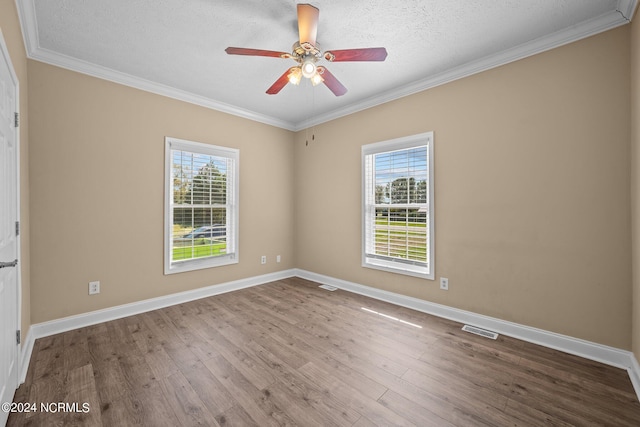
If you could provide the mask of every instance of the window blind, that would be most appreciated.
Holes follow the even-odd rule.
[[[237,159],[237,150],[226,149],[218,147],[172,139],[168,142],[169,172],[169,242],[168,261],[171,267],[196,262],[201,266],[206,260],[217,259],[234,259],[237,251],[237,189],[236,185]]]
[[[421,135],[412,138],[373,144],[363,146],[363,264],[408,271],[422,275],[431,273],[432,247],[431,231],[432,217],[430,203],[432,199],[431,150],[429,137]]]

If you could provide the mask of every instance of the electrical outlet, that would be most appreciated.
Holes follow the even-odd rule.
[[[440,289],[443,290],[447,290],[449,289],[449,285],[448,278],[441,277],[440,280]]]
[[[93,282],[89,282],[89,295],[93,295],[101,293],[100,292],[100,281],[91,281]]]
[[[281,261],[281,255],[277,255],[276,260],[277,263],[280,263]]]
[[[261,264],[266,264],[267,262],[267,257],[263,255],[262,257],[261,255]]]

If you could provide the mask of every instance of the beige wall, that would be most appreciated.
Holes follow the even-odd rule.
[[[631,348],[630,169],[629,29],[628,25],[572,44],[315,127],[315,140],[305,147],[305,131],[297,133],[295,147],[295,233],[297,267],[342,279],[624,349]],[[360,155],[361,145],[427,131],[435,131],[435,275],[449,278],[450,291],[440,291],[437,282],[391,274],[361,267],[361,198]]]
[[[29,137],[27,59],[22,37],[15,1],[11,0],[0,0],[0,27],[4,40],[7,45],[13,66],[19,81],[20,99],[20,154],[21,158],[20,165],[21,214],[20,218],[21,224],[21,252],[20,256],[22,305],[21,310],[21,326],[23,337],[27,334],[31,324],[30,295],[30,225],[29,184]]]
[[[631,26],[631,146],[631,193],[632,235],[633,294],[632,299],[633,314],[632,319],[632,347],[637,359],[640,360],[640,25],[638,21],[638,13]]]
[[[467,310],[630,350],[632,307],[630,195],[638,192],[630,184],[630,38],[637,44],[637,30],[625,27],[315,127],[315,139],[305,146],[306,130],[296,134],[29,60],[30,202],[22,211],[31,214],[31,321],[35,323],[228,281],[296,267]],[[360,148],[364,144],[431,130],[435,132],[436,178],[436,276],[450,278],[450,292],[439,291],[436,282],[385,273],[360,267]],[[241,261],[238,265],[167,276],[162,274],[163,163],[165,135],[233,147],[241,150]],[[633,349],[640,351],[638,304],[635,304]],[[102,294],[88,297],[87,281],[101,280]],[[269,255],[270,263],[263,267],[258,261],[261,254]],[[634,280],[635,300],[639,299],[638,280]],[[284,258],[281,264],[272,263],[278,253]]]
[[[287,131],[29,60],[31,140],[32,277],[32,321],[36,323],[99,309],[286,269],[293,267],[293,134]],[[240,263],[235,265],[165,276],[163,270],[164,136],[169,136],[240,149]],[[101,294],[88,296],[88,281],[101,280]],[[261,266],[259,257],[263,254],[269,256],[269,263]],[[282,255],[282,263],[275,264],[276,254]]]

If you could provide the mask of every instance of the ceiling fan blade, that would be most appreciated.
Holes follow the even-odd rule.
[[[324,56],[326,60],[333,62],[356,61],[384,61],[387,56],[387,50],[383,47],[378,47],[376,48],[348,49],[342,50],[334,50],[325,52]]]
[[[289,82],[288,77],[289,72],[290,74],[290,69],[287,69],[284,74],[276,80],[273,84],[266,92],[266,93],[271,95],[279,93],[286,85]]]
[[[297,7],[298,20],[299,36],[299,41],[301,45],[308,43],[315,47],[316,43],[318,19],[319,19],[319,9],[309,4],[298,4]]]
[[[290,58],[291,56],[289,53],[266,50],[246,48],[230,47],[225,49],[225,53],[232,55],[237,55],[260,56],[271,57],[286,58]]]
[[[318,72],[324,80],[323,83],[333,92],[335,96],[340,96],[344,95],[347,91],[346,87],[341,84],[325,67],[319,66],[317,69]]]

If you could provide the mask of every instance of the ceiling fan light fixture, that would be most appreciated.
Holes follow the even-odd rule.
[[[315,86],[323,82],[324,82],[324,80],[322,76],[317,72],[311,77],[311,79],[312,85]]]
[[[300,67],[292,67],[287,77],[290,83],[294,85],[299,85],[302,75],[302,71]]]
[[[307,78],[309,78],[313,77],[316,73],[315,57],[308,55],[302,62],[301,68],[302,70],[302,75]]]

